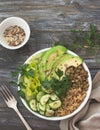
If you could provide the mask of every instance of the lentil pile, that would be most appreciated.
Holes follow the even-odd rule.
[[[24,41],[25,37],[25,33],[23,29],[20,27],[16,25],[15,26],[11,26],[5,30],[3,36],[4,36],[4,40],[8,43],[8,45],[12,46],[16,46],[20,44]]]
[[[68,75],[72,82],[72,85],[68,92],[67,92],[65,97],[62,98],[62,105],[56,112],[56,116],[62,116],[67,115],[71,113],[78,108],[86,96],[86,93],[89,86],[88,81],[88,74],[86,70],[84,68],[82,64],[77,67],[74,67],[72,66],[66,69],[66,75]]]

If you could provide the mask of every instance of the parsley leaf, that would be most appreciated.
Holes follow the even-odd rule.
[[[18,68],[19,72],[21,75],[22,77],[23,75],[27,77],[31,76],[29,77],[34,77],[34,71],[30,66],[29,64],[25,64],[23,65]]]
[[[18,90],[20,91],[17,91],[18,95],[22,97],[24,100],[25,98],[25,94],[22,90]]]
[[[57,72],[56,70],[56,74],[60,79],[63,75],[63,70],[62,72],[59,68]]]
[[[50,80],[46,79],[43,81],[41,83],[44,88],[51,91],[51,90],[60,98],[62,98],[66,93],[71,86],[71,83],[72,85],[70,78],[69,80],[68,76],[67,76],[62,73],[64,72],[58,69],[56,72],[56,74],[58,78],[54,77],[53,76]]]

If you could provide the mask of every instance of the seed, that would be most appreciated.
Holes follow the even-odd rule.
[[[16,46],[20,44],[24,41],[25,37],[25,33],[23,29],[20,27],[16,25],[15,26],[11,26],[5,30],[3,36],[4,36],[4,40],[8,43],[8,45],[12,46]]]

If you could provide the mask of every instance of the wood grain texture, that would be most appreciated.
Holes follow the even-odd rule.
[[[2,76],[8,81],[12,80],[11,75],[11,71],[15,71],[18,66],[23,64],[27,58],[35,52],[41,49],[53,46],[56,41],[67,41],[67,39],[71,39],[71,35],[70,30],[74,29],[76,30],[83,29],[84,31],[88,31],[90,23],[92,23],[96,25],[99,31],[100,31],[100,0],[0,0],[0,22],[6,18],[8,17],[15,16],[21,17],[25,19],[29,24],[31,29],[31,34],[30,38],[28,42],[23,48],[16,50],[8,50],[4,48],[0,45],[0,76]],[[33,130],[60,130],[59,127],[59,121],[55,122],[43,120],[33,115],[24,107],[17,94],[17,88],[13,86],[9,86],[11,90],[14,94],[18,101],[18,107],[21,112],[24,116],[25,118],[32,127]],[[3,100],[1,96],[0,97],[0,130],[25,130],[25,128],[19,118],[14,111],[6,107],[6,105]],[[98,51],[98,63],[96,63],[96,60],[94,54],[94,50],[77,50],[79,51],[73,50],[78,54],[84,59],[88,66],[90,70],[92,77],[93,77],[100,68],[100,51]],[[66,45],[67,47],[67,42]]]

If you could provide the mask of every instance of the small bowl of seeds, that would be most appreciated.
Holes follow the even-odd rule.
[[[12,50],[21,48],[23,46],[28,42],[30,35],[30,28],[27,22],[23,19],[19,17],[9,17],[11,18],[7,18],[1,22],[0,27],[0,44],[4,47],[8,49],[12,49]]]

